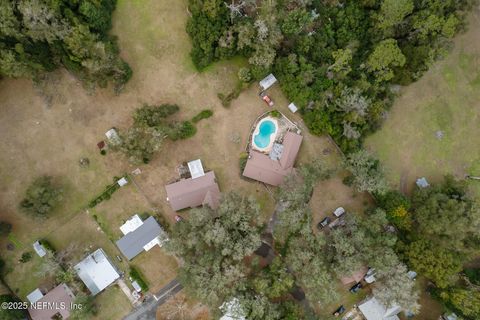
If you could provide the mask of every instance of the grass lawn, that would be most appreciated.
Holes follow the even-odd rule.
[[[368,287],[362,289],[355,294],[349,292],[350,287],[342,284],[338,280],[337,291],[339,294],[339,298],[337,302],[332,303],[325,305],[312,304],[316,311],[317,315],[321,317],[324,316],[324,317],[331,316],[336,309],[342,305],[346,308],[347,312],[353,307],[353,305],[357,304],[366,298],[367,295],[371,293],[371,289]]]
[[[424,176],[431,181],[439,181],[444,174],[451,173],[462,179],[466,174],[480,175],[480,127],[478,123],[480,116],[480,44],[478,40],[480,33],[480,18],[477,12],[470,17],[469,30],[455,40],[455,47],[445,60],[438,63],[417,82],[403,89],[401,95],[397,99],[382,129],[367,139],[366,146],[376,152],[387,169],[391,182],[398,188],[401,180],[406,182],[406,189],[410,190],[416,178]],[[480,196],[480,181],[471,181],[471,187]],[[443,138],[439,139],[436,135],[437,130],[443,132]]]
[[[313,225],[315,229],[318,223],[328,215],[331,219],[333,216],[333,211],[338,207],[344,207],[347,212],[353,214],[363,214],[364,210],[372,205],[372,198],[366,193],[359,193],[352,188],[343,184],[341,175],[340,174],[327,180],[319,182],[314,190],[312,198],[310,201],[310,208],[312,209],[313,221]]]
[[[107,289],[96,296],[95,300],[98,310],[98,314],[91,319],[96,320],[115,320],[122,319],[125,315],[129,313],[131,308],[131,304],[125,295],[117,285],[113,285]]]
[[[250,128],[257,116],[269,109],[259,96],[256,84],[245,90],[227,109],[222,106],[216,94],[230,92],[236,86],[238,69],[245,64],[245,59],[238,58],[215,64],[202,73],[195,72],[189,57],[190,41],[184,29],[188,15],[186,1],[120,0],[114,13],[112,33],[118,37],[122,55],[133,69],[133,77],[118,97],[109,89],[99,89],[95,92],[87,92],[74,77],[62,70],[52,73],[39,90],[28,80],[0,79],[0,175],[0,208],[3,219],[13,224],[13,235],[18,245],[14,251],[5,252],[7,267],[11,271],[6,277],[7,282],[23,297],[29,292],[47,281],[34,273],[40,260],[36,258],[22,266],[17,261],[24,251],[33,251],[31,245],[36,239],[47,238],[58,251],[74,245],[71,260],[74,264],[94,249],[102,247],[123,271],[129,270],[126,261],[119,263],[114,257],[120,253],[111,241],[120,236],[118,229],[122,222],[136,212],[150,211],[153,207],[166,219],[173,222],[174,213],[166,202],[164,185],[176,177],[175,166],[185,161],[201,158],[206,168],[215,171],[222,192],[237,191],[256,198],[262,209],[262,220],[268,220],[275,203],[263,185],[246,181],[240,178],[239,155],[244,151]],[[86,213],[84,209],[89,200],[98,195],[113,177],[136,169],[120,155],[110,152],[104,157],[99,154],[96,143],[105,138],[104,133],[113,126],[124,129],[131,125],[131,112],[143,104],[177,103],[181,108],[178,119],[190,119],[200,111],[207,108],[213,110],[214,116],[197,123],[198,132],[193,138],[175,143],[166,142],[163,150],[147,165],[140,165],[142,174],[134,177],[140,189],[130,185],[117,191],[112,198]],[[35,220],[18,211],[18,205],[26,189],[33,179],[43,174],[53,176],[64,188],[64,200],[48,220]],[[143,253],[132,262],[144,274],[152,289],[157,289],[175,276],[176,261],[161,249],[155,248],[151,252]],[[306,162],[318,156],[322,150],[334,150],[328,139],[309,135],[299,116],[290,113],[287,108],[288,102],[277,85],[270,91],[276,107],[301,126],[305,135],[298,162]],[[113,287],[98,296],[97,302],[105,306],[97,319],[118,319],[131,308],[123,294]],[[79,166],[79,159],[87,156],[91,163],[86,169]],[[333,162],[338,161],[338,156],[334,151],[326,158]],[[93,215],[101,222],[106,232],[100,229]],[[52,104],[46,104],[46,97],[51,98]],[[7,240],[2,240],[0,244],[5,247]],[[235,141],[234,136],[241,137],[239,142]]]

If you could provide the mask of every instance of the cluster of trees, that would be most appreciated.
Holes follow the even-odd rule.
[[[99,86],[104,87],[109,83],[113,84],[118,91],[131,77],[131,69],[119,56],[119,50],[115,38],[108,34],[111,24],[112,13],[115,7],[116,0],[87,0],[75,1],[61,0],[57,1],[35,0],[16,1],[10,0],[5,0],[0,2],[0,76],[36,78],[43,73],[51,71],[60,66],[64,67],[80,79],[89,87]]]
[[[443,182],[426,188],[417,188],[410,199],[396,192],[391,191],[378,198],[378,204],[386,210],[390,221],[397,227],[401,240],[398,244],[397,250],[412,269],[424,275],[434,283],[436,296],[444,302],[448,308],[462,315],[467,319],[477,319],[480,314],[480,298],[477,286],[463,279],[459,274],[465,264],[474,258],[480,246],[480,238],[478,234],[478,228],[480,224],[480,211],[474,199],[469,196],[466,181],[459,181],[450,176],[446,176]]]
[[[52,177],[46,176],[41,176],[33,181],[31,185],[27,188],[24,199],[20,203],[20,210],[24,212],[38,217],[47,218],[52,211],[58,205],[62,198],[62,189],[53,183]]]
[[[164,139],[168,138],[173,141],[180,139],[186,139],[196,134],[196,126],[191,121],[177,121],[168,119],[180,110],[177,104],[145,105],[135,111],[133,116],[134,124],[124,132],[120,134],[120,142],[111,144],[114,150],[118,150],[124,153],[132,163],[148,163],[152,158],[155,152],[161,149]]]
[[[300,174],[289,177],[279,189],[279,203],[286,203],[284,210],[279,213],[279,221],[276,225],[274,234],[281,251],[285,253],[285,261],[294,274],[299,285],[303,288],[308,299],[324,305],[338,300],[338,294],[335,279],[349,276],[367,266],[375,269],[377,281],[374,290],[375,296],[387,306],[398,305],[407,310],[415,311],[419,309],[418,301],[418,292],[414,282],[408,279],[406,266],[399,259],[394,249],[397,241],[396,235],[388,230],[389,223],[385,211],[379,208],[367,212],[365,216],[361,216],[354,214],[347,214],[344,218],[344,223],[325,233],[313,233],[311,214],[308,204],[316,180],[328,178],[331,170],[326,169],[325,165],[318,161],[301,168]]]
[[[326,305],[337,301],[339,297],[337,285],[339,278],[347,277],[368,266],[375,269],[377,281],[374,287],[374,295],[387,306],[397,305],[407,310],[415,311],[419,309],[417,287],[407,276],[407,268],[396,254],[397,235],[391,230],[387,212],[380,208],[368,210],[365,215],[347,214],[342,224],[327,232],[313,232],[311,211],[308,204],[315,185],[319,180],[327,179],[334,170],[321,161],[315,161],[301,167],[286,179],[277,192],[278,203],[273,224],[274,248],[276,255],[268,266],[259,264],[253,253],[260,245],[260,232],[265,228],[257,225],[256,218],[259,214],[259,207],[255,202],[233,193],[224,196],[218,209],[214,210],[207,207],[192,210],[189,218],[175,225],[168,248],[184,260],[179,276],[186,288],[198,298],[215,309],[234,298],[239,302],[241,312],[251,319],[299,319],[308,316],[308,312],[292,299],[292,292],[300,286],[309,301],[321,305]]]
[[[241,71],[241,79],[259,78],[272,70],[279,79],[284,93],[301,108],[306,123],[312,132],[318,134],[329,133],[345,151],[354,149],[361,145],[361,138],[378,127],[393,98],[392,84],[408,84],[420,77],[437,57],[444,53],[452,37],[463,27],[465,11],[475,0],[448,1],[440,0],[417,1],[411,0],[371,0],[353,1],[291,0],[281,1],[271,0],[257,1],[189,0],[189,8],[192,15],[187,26],[193,45],[191,56],[197,68],[202,69],[214,61],[240,55],[248,58],[249,68]]]

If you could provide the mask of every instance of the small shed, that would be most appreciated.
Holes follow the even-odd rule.
[[[430,186],[426,178],[424,177],[420,178],[416,180],[416,185],[420,188],[426,188]]]
[[[43,298],[44,295],[43,294],[40,290],[40,289],[37,288],[29,294],[27,296],[28,301],[32,304],[34,304],[42,298]]]
[[[128,184],[128,180],[124,177],[123,177],[117,181],[118,185],[121,187],[126,186],[124,185]]]
[[[196,159],[198,160],[195,160],[188,162],[188,167],[191,174],[191,178],[193,179],[204,176],[205,174],[202,163],[200,159]]]
[[[121,143],[121,139],[116,129],[114,128],[112,128],[105,133],[105,134],[111,144],[117,145]]]
[[[412,271],[408,271],[407,273],[407,277],[411,280],[415,280],[417,276],[417,273],[416,272],[411,270]]]
[[[267,90],[269,88],[277,82],[277,80],[273,74],[270,74],[267,76],[259,82],[259,84],[263,91]]]
[[[142,290],[140,286],[137,281],[133,281],[132,284],[132,285],[136,292],[141,292]]]
[[[37,241],[33,243],[33,247],[35,252],[36,252],[39,257],[44,257],[47,253],[45,247],[38,241]]]
[[[292,104],[291,102],[288,106],[288,109],[293,113],[297,112],[298,110],[297,106],[292,102]]]

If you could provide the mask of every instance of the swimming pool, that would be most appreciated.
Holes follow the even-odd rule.
[[[265,118],[258,125],[256,130],[254,134],[253,143],[254,147],[262,151],[266,151],[272,145],[275,138],[275,135],[277,131],[277,125],[273,119]]]

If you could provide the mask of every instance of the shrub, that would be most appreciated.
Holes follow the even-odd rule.
[[[199,122],[200,120],[208,118],[212,116],[213,115],[213,111],[209,109],[204,109],[206,110],[203,110],[195,116],[192,118],[192,122],[195,123]]]
[[[170,126],[170,130],[168,130],[168,136],[171,140],[175,141],[179,139],[186,139],[191,137],[195,135],[196,131],[196,127],[189,121],[182,121],[184,122],[171,124]]]
[[[238,76],[239,80],[243,82],[244,83],[250,83],[248,82],[252,81],[252,74],[249,68],[243,67],[244,68],[240,68],[240,69],[238,72]]]
[[[134,121],[136,125],[144,125],[150,127],[155,127],[163,124],[164,119],[174,114],[179,111],[179,106],[175,104],[163,104],[158,106],[154,105],[150,105],[144,104],[143,107],[137,109],[133,115]]]
[[[149,288],[148,285],[144,279],[142,274],[135,268],[134,267],[130,267],[130,271],[129,274],[133,281],[137,281],[142,290],[142,291],[147,292]]]
[[[53,185],[51,177],[47,176],[43,176],[36,179],[29,187],[26,191],[25,198],[21,201],[20,205],[20,209],[24,212],[44,217],[48,215],[55,207],[61,199],[62,190],[59,188]]]
[[[102,149],[100,152],[100,154],[104,156],[105,154],[106,156],[106,152],[107,153],[105,149]]]
[[[52,252],[53,253],[57,252],[56,251],[55,249],[49,241],[45,239],[43,239],[39,241],[42,246],[48,251]]]
[[[240,166],[240,171],[242,174],[244,170],[247,162],[248,160],[248,154],[245,152],[244,152],[240,154],[239,162]]]
[[[120,187],[117,182],[120,178],[118,177],[114,177],[114,182],[111,184],[106,186],[103,192],[98,196],[89,202],[88,206],[89,208],[93,208],[100,203],[105,200],[106,200],[110,199],[112,194],[120,188]]]
[[[24,253],[23,253],[19,261],[22,263],[26,263],[30,261],[32,258],[33,257],[31,252],[26,252]]]
[[[464,271],[465,274],[469,280],[471,282],[475,285],[480,285],[480,268],[466,268]]]
[[[223,107],[224,106],[226,108],[230,107],[232,101],[237,98],[240,94],[242,89],[242,87],[241,83],[235,87],[231,92],[226,95],[225,95],[222,93],[218,93],[217,96],[221,101]]]
[[[1,221],[0,224],[0,236],[8,236],[8,234],[10,234],[12,227],[13,226],[9,223],[4,221]]]
[[[279,118],[283,115],[277,110],[273,110],[269,113],[272,117],[277,118]]]

